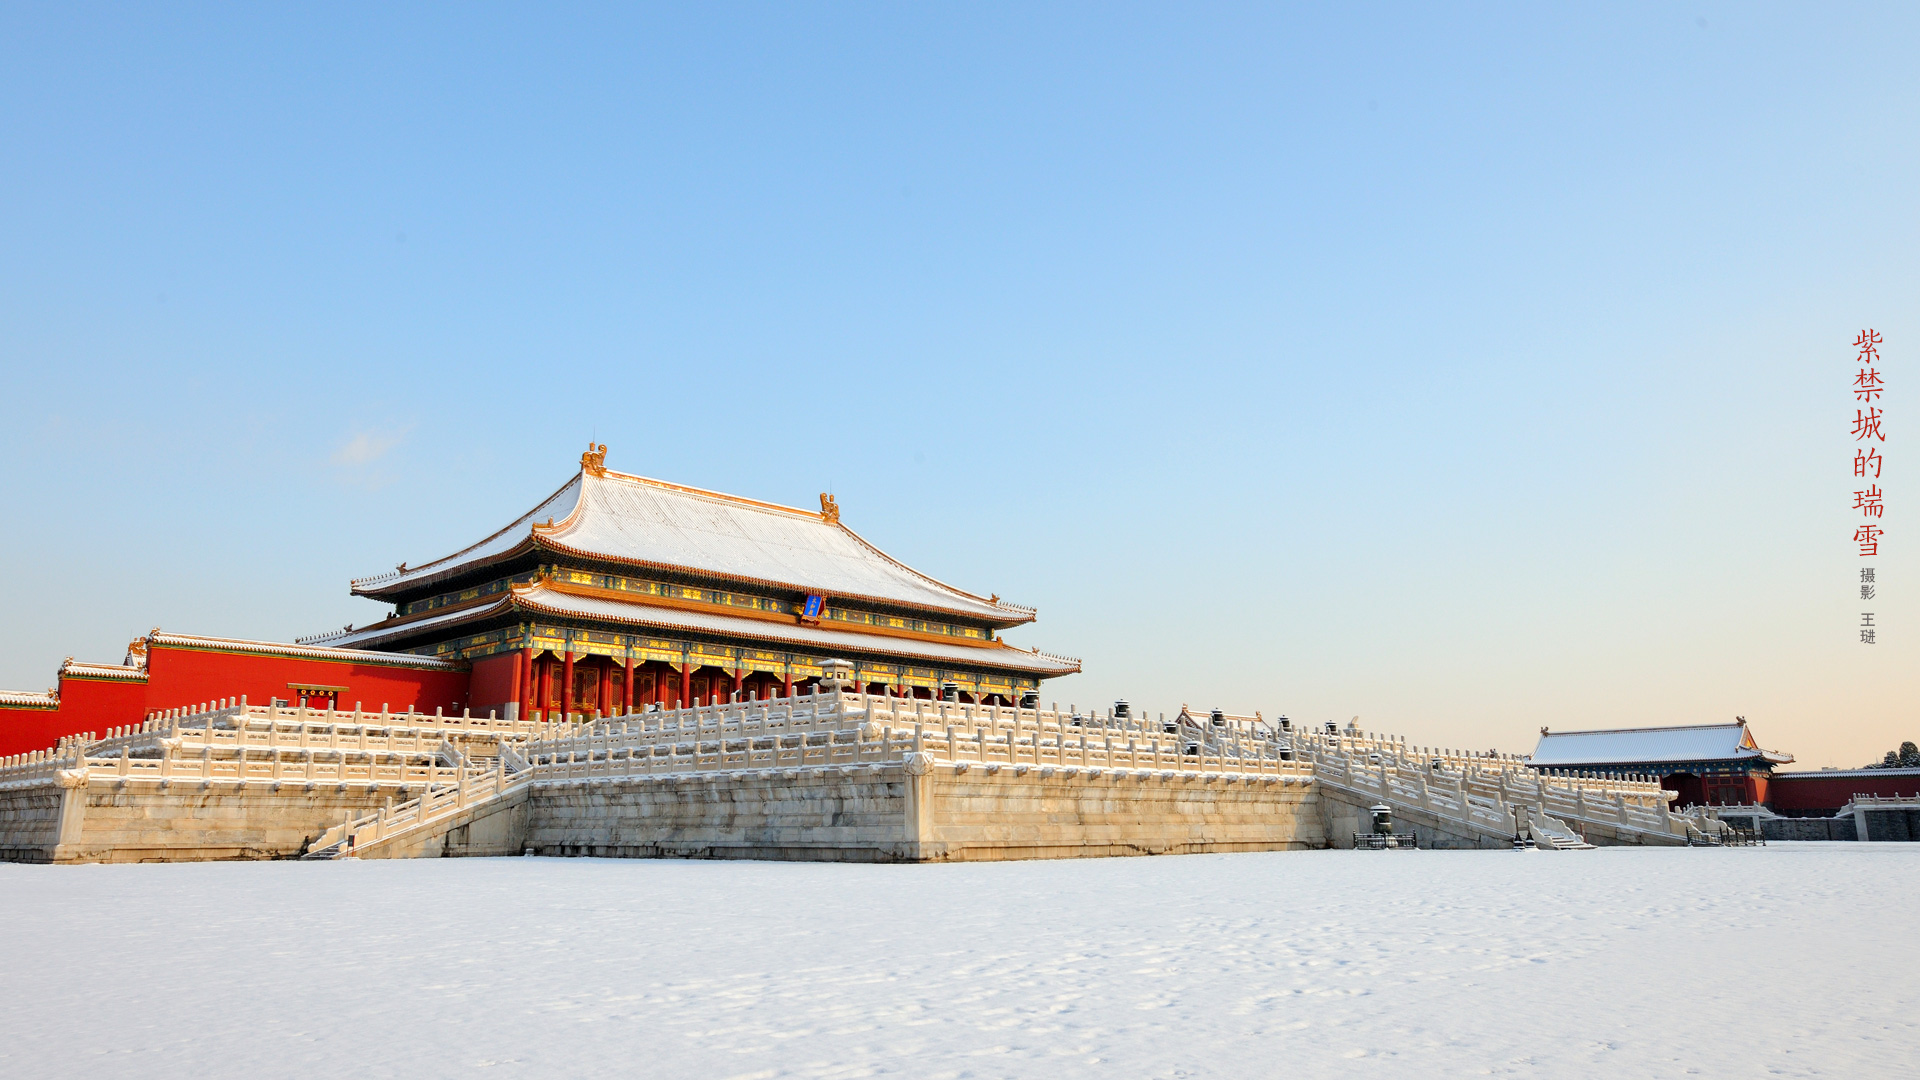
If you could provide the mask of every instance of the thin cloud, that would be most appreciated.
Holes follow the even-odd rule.
[[[359,467],[372,464],[385,456],[403,440],[405,432],[390,433],[358,432],[334,453],[331,460],[336,465]]]

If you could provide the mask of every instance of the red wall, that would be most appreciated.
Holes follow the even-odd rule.
[[[106,726],[135,723],[146,715],[148,683],[134,680],[108,680],[63,677],[59,680],[60,714],[70,722],[61,735],[84,731],[103,732]],[[104,723],[86,722],[93,718],[100,718]]]
[[[59,709],[0,707],[0,757],[52,748],[62,736],[72,733],[73,724],[63,719]]]
[[[59,708],[0,708],[0,757],[52,748],[62,736],[90,731],[101,735],[107,727],[134,723],[145,717],[148,684],[143,680],[75,678],[62,677],[59,681]]]
[[[1850,802],[1854,793],[1887,796],[1920,794],[1920,770],[1868,770],[1833,776],[1820,773],[1775,773],[1771,780],[1768,804],[1773,810],[1835,810]]]
[[[470,695],[473,709],[479,713],[492,708],[497,715],[505,716],[504,705],[515,700],[513,685],[514,670],[522,655],[518,650],[477,660],[472,665]]]
[[[195,705],[223,697],[247,696],[249,703],[263,705],[273,698],[292,699],[291,682],[347,687],[339,696],[339,707],[350,710],[357,704],[373,712],[385,706],[401,711],[410,706],[427,713],[439,708],[456,713],[464,706],[470,677],[466,670],[430,670],[332,660],[267,656],[155,646],[149,651],[147,710],[163,710]]]
[[[459,712],[467,703],[470,676],[467,670],[427,669],[300,657],[271,656],[157,645],[150,646],[146,681],[61,678],[59,709],[0,708],[0,756],[51,748],[61,736],[83,732],[105,733],[111,727],[137,724],[155,712],[196,706],[220,699],[245,696],[250,704],[263,705],[275,698],[298,700],[289,682],[345,687],[338,697],[341,708],[350,709],[357,703],[374,712],[380,709]]]

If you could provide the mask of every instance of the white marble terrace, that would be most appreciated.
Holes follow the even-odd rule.
[[[725,773],[796,779],[802,770],[856,770],[903,764],[951,771],[1169,782],[1186,779],[1264,784],[1321,784],[1356,798],[1418,812],[1467,833],[1572,835],[1574,827],[1600,825],[1637,842],[1679,842],[1720,827],[1710,816],[1670,814],[1667,793],[1654,780],[1538,775],[1518,756],[1408,746],[1404,740],[1358,732],[1285,731],[1256,717],[1147,717],[878,696],[827,686],[810,695],[641,712],[569,725],[484,717],[252,706],[239,698],[163,715],[140,726],[67,738],[56,749],[0,760],[0,790],[47,785],[253,786],[393,790],[386,807],[329,829],[311,848],[339,856],[428,827],[479,804],[536,785]]]

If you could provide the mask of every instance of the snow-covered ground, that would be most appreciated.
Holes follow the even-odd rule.
[[[873,866],[535,859],[0,868],[0,1076],[11,1077],[834,1077],[1422,1077],[1492,1075],[1575,1077],[1920,1076],[1920,844],[1808,844],[1732,850],[1294,853],[945,866]]]

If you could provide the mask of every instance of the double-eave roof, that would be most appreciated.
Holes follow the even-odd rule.
[[[737,584],[797,596],[819,593],[844,602],[921,612],[1002,628],[1032,621],[1033,610],[965,592],[900,563],[839,522],[837,511],[818,513],[585,466],[580,473],[528,513],[474,545],[434,562],[352,582],[354,594],[398,603],[492,574],[526,557],[543,554]]]

